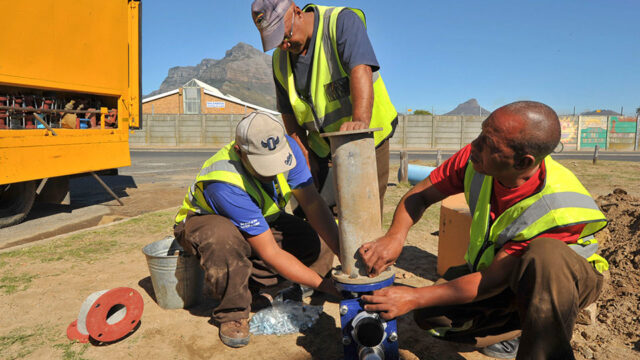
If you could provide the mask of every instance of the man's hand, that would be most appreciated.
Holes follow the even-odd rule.
[[[317,290],[321,291],[328,294],[332,295],[338,298],[342,298],[341,294],[340,293],[336,288],[331,278],[324,278],[321,283],[318,287]]]
[[[362,245],[358,251],[366,267],[368,273],[370,277],[374,277],[378,275],[387,268],[395,263],[395,262],[401,253],[403,245],[403,240],[386,235],[372,242],[369,242]]]
[[[367,311],[379,312],[381,317],[386,320],[390,320],[402,315],[403,315],[416,308],[416,303],[415,298],[417,293],[416,289],[405,286],[391,286],[373,292],[373,295],[363,295],[361,299],[367,303],[363,308]]]
[[[367,123],[360,121],[350,121],[343,123],[340,128],[339,131],[345,131],[356,130],[367,129],[369,125]]]

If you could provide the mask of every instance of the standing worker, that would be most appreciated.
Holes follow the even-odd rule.
[[[260,33],[264,51],[275,49],[272,60],[278,108],[282,115],[287,131],[301,146],[308,160],[317,188],[321,189],[326,179],[330,154],[330,147],[326,140],[320,137],[320,133],[376,128],[383,129],[374,133],[380,202],[382,206],[388,180],[389,166],[389,141],[397,124],[397,113],[391,101],[379,72],[379,65],[366,31],[364,14],[361,10],[342,7],[329,7],[310,4],[301,9],[290,0],[255,0],[251,6],[253,20]]]
[[[277,284],[277,273],[296,283],[336,295],[338,294],[330,279],[325,279],[306,266],[316,261],[320,252],[320,236],[336,255],[339,251],[337,226],[326,204],[314,187],[310,172],[299,147],[285,132],[283,125],[269,114],[254,112],[242,119],[236,129],[236,140],[227,145],[206,161],[188,192],[175,219],[174,235],[187,253],[197,255],[205,272],[205,279],[215,296],[221,297],[220,303],[213,311],[212,318],[219,326],[219,335],[223,343],[231,347],[246,346],[250,340],[248,319],[252,301],[251,289]],[[283,211],[292,193],[306,214],[310,223]]]
[[[609,267],[605,259],[595,254],[597,243],[592,235],[606,226],[606,219],[592,198],[574,174],[548,156],[560,140],[560,124],[556,113],[546,105],[529,100],[509,104],[496,110],[484,121],[480,135],[469,145],[464,147],[408,192],[397,206],[391,227],[383,237],[363,245],[359,251],[371,275],[378,274],[397,260],[409,229],[418,220],[429,206],[453,194],[464,192],[472,214],[469,246],[465,255],[466,265],[450,268],[435,285],[419,288],[396,286],[382,289],[364,297],[366,311],[380,311],[383,318],[391,319],[413,310],[417,325],[444,339],[476,345],[486,355],[503,358],[532,359],[574,359],[570,341],[578,312],[596,300],[602,288],[602,271]]]

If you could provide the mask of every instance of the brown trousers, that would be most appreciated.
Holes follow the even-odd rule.
[[[443,338],[447,340],[475,345],[481,347],[516,337],[521,329],[521,337],[517,359],[533,359],[537,360],[560,359],[575,359],[570,343],[573,330],[579,311],[596,300],[602,288],[603,277],[584,259],[559,240],[546,238],[539,238],[531,242],[516,269],[510,276],[508,288],[496,296],[480,301],[462,305],[425,308],[414,312],[415,321],[423,329],[470,326],[464,331],[448,331]],[[460,267],[450,269],[440,283],[466,274]]]
[[[220,304],[213,310],[212,319],[219,323],[248,318],[251,307],[252,297],[249,287],[250,282],[257,287],[275,285],[278,281],[278,274],[254,253],[249,243],[238,229],[227,218],[217,215],[198,215],[190,214],[185,221],[174,228],[174,235],[185,251],[199,257],[201,265],[205,272],[205,279],[215,296],[220,298]],[[271,230],[278,245],[284,250],[292,254],[307,266],[311,264],[318,258],[320,251],[320,240],[317,234],[308,223],[292,215],[282,213],[277,220],[270,224]]]

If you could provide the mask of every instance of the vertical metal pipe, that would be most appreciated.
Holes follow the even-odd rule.
[[[406,183],[408,180],[408,154],[407,150],[402,149],[400,153],[400,165],[398,181],[402,183]]]
[[[366,269],[357,261],[358,257],[357,251],[363,243],[374,240],[381,235],[381,217],[375,151],[373,132],[381,129],[377,128],[328,133],[321,136],[330,138],[334,175],[334,184],[338,209],[340,240],[340,257],[343,273],[353,279],[359,276],[367,277]]]

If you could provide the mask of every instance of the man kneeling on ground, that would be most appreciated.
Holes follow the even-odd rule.
[[[212,318],[219,326],[219,335],[223,343],[231,347],[242,347],[249,343],[248,319],[252,301],[251,289],[274,285],[278,282],[278,274],[296,283],[338,296],[338,292],[330,279],[324,279],[307,266],[317,260],[320,253],[320,237],[337,256],[339,251],[337,226],[325,202],[317,192],[305,159],[297,143],[285,134],[284,126],[276,119],[267,113],[254,112],[241,120],[236,129],[236,140],[227,145],[206,161],[189,190],[175,219],[175,237],[187,252],[198,256],[205,273],[205,280],[215,295],[221,298],[219,305],[213,310]],[[309,223],[286,213],[284,209],[292,194],[307,215]]]
[[[559,142],[561,133],[558,117],[550,107],[537,102],[520,101],[496,109],[483,123],[481,133],[471,144],[464,147],[408,192],[397,206],[391,226],[384,236],[361,247],[359,252],[372,275],[376,275],[395,262],[400,254],[409,228],[421,218],[426,208],[450,195],[464,192],[472,215],[469,246],[465,255],[466,265],[451,269],[433,286],[418,288],[395,286],[379,290],[362,298],[369,303],[364,309],[381,312],[382,318],[394,318],[415,309],[414,317],[419,326],[444,339],[477,345],[485,355],[502,358],[532,359],[574,359],[570,341],[578,311],[596,300],[602,288],[602,271],[608,267],[606,260],[595,254],[597,244],[591,235],[606,226],[605,217],[587,191],[573,173],[548,156]]]

